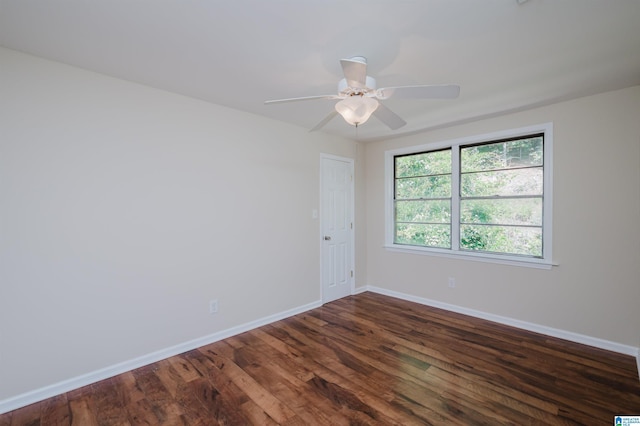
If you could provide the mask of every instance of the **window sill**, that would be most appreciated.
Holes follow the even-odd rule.
[[[497,256],[480,253],[463,252],[440,249],[418,247],[414,246],[392,244],[388,244],[383,247],[389,251],[402,253],[442,257],[454,259],[465,260],[514,266],[549,270],[558,264],[551,263],[543,259],[524,258],[515,256]]]

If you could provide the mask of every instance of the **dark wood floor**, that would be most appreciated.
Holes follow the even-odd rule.
[[[612,425],[614,414],[640,414],[640,383],[633,358],[371,293],[365,293],[333,302],[322,307],[269,325],[0,416],[0,425],[235,425],[364,425],[487,424],[492,425],[559,424]]]

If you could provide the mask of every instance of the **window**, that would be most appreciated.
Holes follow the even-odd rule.
[[[451,150],[442,150],[395,157],[395,230],[394,243],[403,244],[447,248],[451,248]]]
[[[528,128],[387,152],[387,247],[398,250],[467,257],[475,259],[550,266],[551,262],[551,124]]]

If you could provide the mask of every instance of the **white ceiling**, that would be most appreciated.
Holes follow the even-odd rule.
[[[386,138],[614,89],[640,84],[640,0],[387,0],[0,0],[0,44],[6,47],[109,75],[298,125],[311,129],[328,114],[336,101],[320,100],[264,106],[264,100],[336,93],[338,80],[342,78],[339,59],[355,56],[368,57],[368,74],[378,79],[378,87],[403,85],[456,83],[461,86],[461,96],[455,100],[388,100],[384,103],[409,123],[393,132],[373,118],[356,130],[337,116],[321,131],[365,141]]]

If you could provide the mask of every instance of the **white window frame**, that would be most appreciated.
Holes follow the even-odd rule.
[[[553,143],[553,123],[549,122],[516,129],[511,129],[485,134],[385,151],[385,246],[387,250],[406,253],[445,257],[536,268],[549,269],[554,265],[552,261],[552,236],[553,222],[552,213],[553,189],[552,180],[553,165],[552,161]],[[543,199],[543,257],[527,257],[514,255],[464,251],[459,250],[459,191],[460,165],[458,159],[460,146],[498,141],[505,139],[515,138],[540,133],[544,134]],[[452,242],[452,249],[447,249],[399,244],[394,243],[395,216],[394,211],[394,160],[395,156],[419,153],[427,151],[432,151],[452,148],[452,228],[451,232]]]

